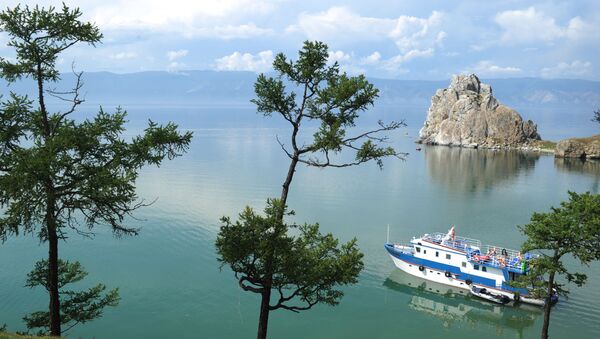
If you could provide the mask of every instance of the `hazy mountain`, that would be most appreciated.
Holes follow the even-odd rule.
[[[99,99],[113,103],[145,103],[183,101],[187,103],[201,103],[206,100],[212,103],[245,103],[253,97],[253,84],[256,78],[256,73],[247,72],[190,71],[183,73],[160,72],[156,71],[125,74],[102,72],[85,73],[84,77],[86,97],[88,101],[93,102]],[[600,104],[600,82],[583,80],[526,78],[510,78],[508,79],[482,79],[482,81],[491,85],[495,95],[501,101],[507,103],[552,104]],[[374,78],[370,79],[381,91],[380,102],[385,103],[402,103],[417,104],[428,103],[437,89],[447,87],[451,79],[440,81],[405,80],[378,79]],[[63,80],[56,86],[60,89],[66,89],[73,81],[73,74],[63,74]],[[18,92],[31,92],[31,87],[27,80],[12,86]],[[6,92],[6,87],[2,86],[2,92]]]
[[[196,110],[218,107],[235,107],[250,110],[254,107],[249,101],[254,96],[253,85],[257,75],[251,72],[188,71],[183,73],[156,72],[117,74],[105,72],[93,72],[84,74],[86,105],[101,105],[108,106],[121,105],[127,108],[161,106],[163,110],[170,107],[200,107]],[[589,121],[594,109],[600,108],[600,82],[583,80],[524,78],[512,78],[508,79],[481,79],[491,85],[495,96],[501,102],[516,109],[526,119],[531,119],[538,123],[543,138],[548,134],[546,130],[561,129],[549,135],[559,137],[579,134],[581,125],[585,133],[593,133],[597,128]],[[406,119],[410,127],[417,128],[423,124],[431,98],[437,89],[448,87],[451,79],[440,81],[370,79],[381,91],[375,109],[380,111],[387,120]],[[7,94],[9,90],[30,95],[35,94],[35,88],[30,80],[24,80],[7,87],[5,83],[0,83],[0,94]],[[242,113],[225,115],[221,114],[215,115],[210,119],[226,121],[234,119],[243,120],[245,124],[255,116],[248,118],[246,111]],[[74,78],[73,74],[64,74],[61,81],[56,85],[58,90],[65,90],[72,86]],[[194,116],[194,111],[190,109],[186,116]],[[370,121],[376,121],[380,116],[373,116]],[[54,99],[49,102],[55,104],[60,102]]]

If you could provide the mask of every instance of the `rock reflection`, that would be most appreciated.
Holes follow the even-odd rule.
[[[429,173],[433,179],[454,189],[474,192],[486,190],[498,184],[510,181],[516,177],[519,173],[532,171],[541,155],[534,153],[526,153],[521,151],[503,150],[469,149],[465,148],[441,146],[430,146],[423,149]]]
[[[524,329],[532,326],[541,312],[540,308],[525,305],[513,306],[506,306],[496,305],[472,296],[466,290],[454,288],[419,278],[398,270],[394,271],[382,284],[392,290],[400,292],[411,296],[408,306],[413,310],[434,316],[439,319],[443,326],[448,328],[455,327],[473,328],[480,326],[491,326],[498,335],[507,330],[515,330],[519,338],[523,337]]]
[[[596,178],[593,182],[591,187],[591,191],[596,193],[600,191],[600,160],[585,160],[573,158],[555,158],[554,163],[555,167],[558,171],[571,173],[575,172]]]
[[[569,172],[577,172],[595,177],[600,177],[600,161],[596,160],[585,160],[573,158],[555,158],[554,161],[555,168],[560,171]]]

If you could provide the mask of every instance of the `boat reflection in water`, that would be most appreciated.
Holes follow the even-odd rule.
[[[505,329],[512,329],[517,331],[517,337],[523,337],[523,330],[534,325],[535,321],[542,313],[541,308],[527,305],[511,306],[496,305],[470,295],[468,290],[454,288],[417,277],[395,269],[383,284],[388,288],[411,296],[409,303],[411,309],[431,315],[441,320],[444,327],[459,327],[490,326],[499,334],[503,333]]]

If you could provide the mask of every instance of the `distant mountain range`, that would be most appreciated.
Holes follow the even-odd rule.
[[[85,84],[83,90],[88,105],[103,105],[108,106],[121,105],[127,108],[134,105],[147,107],[152,105],[169,106],[207,107],[224,106],[253,108],[249,100],[254,97],[253,85],[257,76],[254,72],[245,72],[189,71],[180,73],[155,71],[125,74],[117,74],[106,72],[95,72],[85,73],[83,80]],[[597,129],[590,121],[594,109],[600,108],[600,82],[583,80],[526,78],[511,78],[507,79],[481,79],[491,85],[495,96],[502,103],[516,109],[527,119],[531,119],[540,125],[541,134],[544,138],[544,129],[578,129],[582,125],[587,132],[593,133]],[[437,89],[449,87],[450,79],[439,81],[374,79],[370,79],[380,91],[380,96],[374,108],[394,113],[385,115],[397,120],[396,115],[406,119],[410,126],[416,128],[422,125],[432,97]],[[35,95],[35,88],[30,80],[24,80],[7,87],[5,83],[0,83],[0,94],[7,94],[9,90],[31,95]],[[58,90],[69,89],[74,83],[74,74],[64,74],[61,81],[56,85]],[[555,135],[571,135],[576,132],[560,132]]]
[[[120,74],[105,72],[92,72],[84,74],[86,98],[91,102],[101,100],[106,103],[141,104],[177,102],[198,103],[205,101],[212,103],[235,104],[246,103],[254,96],[253,85],[257,75],[251,72],[190,71],[179,73],[154,71],[138,73]],[[600,82],[584,80],[525,78],[510,78],[508,79],[482,79],[482,81],[491,85],[497,98],[502,102],[510,105],[512,103],[537,105],[574,104],[600,104]],[[437,89],[449,87],[450,79],[441,81],[374,79],[370,79],[380,90],[380,102],[386,104],[404,103],[421,105],[429,101]],[[26,80],[12,86],[15,91],[33,94],[31,86]],[[67,89],[73,82],[73,74],[63,74],[63,79],[57,86],[61,89]],[[4,85],[0,93],[8,91]]]

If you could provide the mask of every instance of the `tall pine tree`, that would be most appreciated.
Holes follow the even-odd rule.
[[[14,49],[16,56],[15,60],[0,59],[0,76],[10,82],[29,77],[35,83],[37,95],[32,99],[13,93],[4,96],[0,108],[0,206],[4,212],[0,220],[0,238],[4,241],[11,235],[26,233],[36,234],[41,241],[48,244],[47,279],[44,283],[49,293],[48,327],[51,335],[61,336],[61,304],[59,292],[59,240],[66,238],[68,231],[88,232],[98,224],[109,225],[116,235],[137,234],[138,230],[125,225],[124,220],[131,212],[144,205],[135,194],[135,183],[140,169],[147,164],[159,165],[165,158],[172,159],[186,150],[191,140],[191,133],[179,133],[176,125],[170,123],[163,127],[150,121],[144,133],[128,141],[122,138],[126,113],[119,109],[113,114],[101,110],[94,118],[81,121],[74,120],[73,115],[81,102],[81,73],[77,74],[74,89],[65,92],[49,91],[48,84],[59,81],[59,72],[55,64],[60,54],[75,44],[82,43],[93,46],[101,40],[102,36],[95,24],[79,21],[82,13],[77,9],[69,9],[64,3],[61,9],[19,6],[0,12],[0,30],[9,36],[8,46]],[[67,108],[59,112],[50,112],[46,104],[46,95],[57,96],[68,103]]]
[[[268,116],[276,115],[286,121],[290,129],[289,144],[277,140],[290,162],[279,199],[268,200],[264,217],[248,208],[241,213],[237,222],[231,222],[229,218],[224,218],[216,243],[220,264],[230,266],[243,290],[261,295],[261,302],[257,338],[262,339],[267,337],[269,312],[278,309],[296,311],[308,310],[318,303],[336,305],[344,294],[338,286],[356,283],[358,275],[363,267],[362,258],[355,239],[341,245],[331,234],[322,235],[317,224],[300,226],[295,237],[287,232],[295,226],[285,223],[288,195],[298,164],[322,168],[355,166],[374,161],[381,168],[385,157],[403,158],[405,154],[397,152],[394,148],[383,145],[387,140],[387,136],[381,134],[404,126],[403,122],[379,123],[376,128],[360,132],[353,130],[360,115],[373,104],[379,92],[364,76],[350,77],[341,72],[337,63],[328,64],[328,46],[323,43],[306,41],[303,46],[296,61],[288,60],[282,52],[276,56],[272,65],[278,77],[271,77],[261,74],[255,83],[256,99],[251,101],[257,105],[258,112]],[[311,123],[318,126],[317,132],[307,137],[302,131],[302,127]],[[345,161],[340,155],[343,151],[355,153],[353,160]],[[273,290],[276,294],[275,304],[270,303]]]

